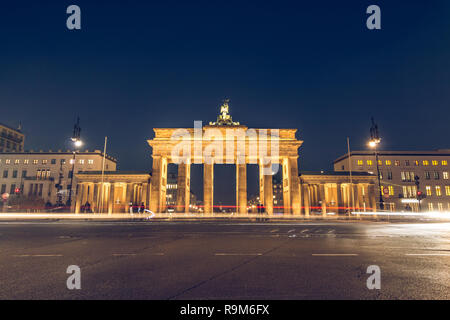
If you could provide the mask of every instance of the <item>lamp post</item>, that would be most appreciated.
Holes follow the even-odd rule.
[[[381,179],[379,167],[378,156],[377,146],[381,141],[381,137],[380,139],[378,131],[378,127],[375,123],[373,117],[371,119],[372,125],[370,129],[370,132],[371,138],[369,142],[369,147],[374,149],[375,154],[375,158],[377,170],[377,175],[379,187],[379,196],[380,210],[384,210],[384,203],[381,188]]]
[[[67,202],[67,206],[68,206],[70,211],[71,206],[72,198],[73,180],[75,167],[76,149],[82,146],[82,142],[80,138],[81,129],[79,125],[79,118],[78,116],[76,124],[74,126],[73,134],[71,139],[74,145],[74,148],[72,162],[72,167],[70,184],[69,197]]]

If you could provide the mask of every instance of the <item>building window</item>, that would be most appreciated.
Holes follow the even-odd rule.
[[[448,176],[448,172],[443,172],[443,178],[444,180],[448,180],[449,174]]]
[[[439,180],[439,172],[435,171],[434,174],[434,178],[435,180]]]
[[[56,159],[51,159],[51,164],[56,164]]]
[[[386,160],[385,162],[387,166],[390,166],[392,164],[391,160]]]
[[[438,161],[436,160],[432,160],[432,164],[433,166],[437,166],[438,165]]]
[[[34,161],[33,159],[33,164],[38,164],[38,160],[36,158]]]
[[[428,166],[429,165],[429,161],[427,160],[423,160],[423,166]]]
[[[431,178],[430,173],[431,172],[426,171],[425,174],[425,179],[429,180]]]
[[[79,162],[79,164],[84,164],[84,159],[80,159]]]
[[[394,194],[394,187],[392,186],[388,186],[389,194],[391,196],[395,195]]]
[[[414,161],[415,165],[415,166],[419,166],[419,161],[417,160]]]
[[[450,196],[450,186],[445,186],[445,190],[446,196]]]
[[[429,211],[433,211],[433,203],[428,203],[428,209]]]
[[[10,164],[11,160],[10,159],[6,159],[5,162],[5,164]]]
[[[15,184],[11,184],[10,189],[10,194],[14,194],[15,193],[15,189],[16,185]]]
[[[4,170],[3,173],[3,178],[8,178],[8,170]]]
[[[373,161],[371,160],[367,160],[367,164],[368,166],[372,166],[373,165]]]
[[[441,166],[447,166],[448,164],[447,160],[442,160],[441,164],[443,165]]]
[[[395,160],[394,164],[396,165],[394,166],[400,166],[400,161],[399,160]]]
[[[378,165],[381,166],[382,164],[382,160],[378,160]]]
[[[70,159],[70,164],[74,164],[75,159],[74,161],[74,159]]]
[[[442,203],[438,203],[438,209],[439,211],[443,211],[443,204]]]
[[[357,160],[357,164],[358,166],[362,166],[363,164],[363,160]]]
[[[387,179],[389,180],[393,180],[392,179],[393,176],[391,171],[388,171],[387,175]]]
[[[12,176],[13,178],[17,178],[18,172],[17,170],[13,170]]]
[[[442,196],[441,187],[442,186],[435,186],[436,192],[436,196]]]
[[[405,160],[405,166],[410,166],[410,164],[409,160]]]
[[[15,162],[13,163],[18,164],[20,163],[20,160],[19,159],[15,159]]]
[[[65,159],[61,159],[60,162],[63,166],[64,165],[66,164],[66,160]]]
[[[27,159],[25,159],[24,162],[24,164],[29,164],[29,160]]]
[[[94,162],[94,160],[90,159],[92,160],[88,160],[88,164],[93,164]]]
[[[27,175],[27,170],[22,170],[22,176],[20,177],[25,178]]]
[[[48,160],[44,159],[42,160],[42,164],[47,164]]]
[[[409,172],[405,172],[407,173],[405,174],[406,173],[402,171],[401,174],[401,179],[403,182],[406,181],[406,174],[408,174],[409,177]]]
[[[431,196],[432,194],[431,190],[431,186],[426,186],[426,194],[427,196]]]
[[[0,193],[2,194],[6,192],[6,184],[2,184]]]

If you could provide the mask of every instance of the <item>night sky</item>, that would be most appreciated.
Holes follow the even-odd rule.
[[[67,149],[76,115],[80,116],[85,149],[102,149],[105,135],[109,138],[108,153],[118,158],[120,170],[151,170],[151,150],[145,140],[153,137],[153,127],[193,127],[193,120],[213,121],[216,117],[223,97],[231,98],[230,110],[234,120],[253,128],[298,128],[298,138],[305,141],[300,151],[300,167],[305,170],[331,169],[332,161],[347,150],[346,137],[350,137],[352,149],[365,149],[370,127],[370,117],[374,116],[379,126],[383,149],[426,149],[449,148],[450,90],[450,4],[448,0],[416,1],[158,1],[73,1],[11,1],[0,5],[0,122],[16,127],[21,120],[26,136],[25,149]],[[66,7],[72,4],[81,6],[82,28],[79,32],[66,29]],[[382,14],[382,30],[367,30],[365,9],[372,4],[380,5]]]

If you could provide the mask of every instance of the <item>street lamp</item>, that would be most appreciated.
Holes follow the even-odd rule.
[[[74,129],[73,134],[71,139],[74,145],[73,155],[72,162],[71,181],[70,184],[69,197],[67,202],[67,206],[68,206],[70,211],[71,206],[72,198],[73,180],[75,167],[76,149],[82,146],[82,142],[80,138],[81,129],[79,125],[79,118],[78,116],[76,124],[74,125]]]
[[[374,149],[375,154],[375,158],[377,170],[377,174],[379,187],[379,196],[380,210],[384,210],[384,203],[381,188],[381,179],[378,160],[378,154],[377,147],[380,142],[381,142],[381,137],[380,139],[378,131],[378,127],[375,123],[373,117],[371,119],[372,125],[370,129],[371,138],[368,144],[370,148]]]

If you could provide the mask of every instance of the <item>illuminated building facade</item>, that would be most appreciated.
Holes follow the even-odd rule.
[[[16,129],[0,123],[0,152],[23,152],[24,148],[24,144],[25,136],[21,131],[20,127]]]
[[[450,210],[450,181],[449,177],[450,171],[450,150],[437,150],[435,151],[378,151],[380,173],[381,181],[381,189],[386,209],[393,211],[419,211],[419,206],[417,196],[418,190],[427,196],[421,201],[420,205],[422,211],[446,211]],[[340,157],[334,161],[334,170],[338,172],[351,170],[355,172],[368,172],[376,174],[377,170],[374,152],[368,151],[351,151],[350,156],[346,154]],[[419,179],[419,190],[417,188],[415,179],[416,175]],[[377,189],[377,202],[378,200],[378,187]]]

